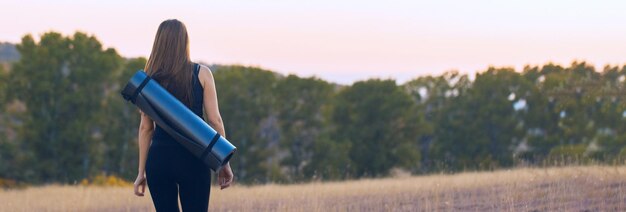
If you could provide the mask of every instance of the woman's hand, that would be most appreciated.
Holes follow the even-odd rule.
[[[136,196],[144,196],[146,184],[146,178],[144,173],[139,173],[134,183],[134,192]],[[141,192],[139,189],[141,186]]]
[[[222,190],[223,189],[228,188],[232,184],[234,180],[234,176],[229,163],[228,163],[219,171],[218,176],[218,182]]]

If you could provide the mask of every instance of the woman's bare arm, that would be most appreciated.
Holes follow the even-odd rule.
[[[203,100],[204,110],[207,115],[208,122],[210,126],[214,128],[218,133],[224,137],[226,137],[224,125],[219,111],[217,95],[214,79],[212,74],[209,68],[205,66],[201,66],[199,74],[199,79],[201,84],[203,88]],[[229,162],[219,171],[218,176],[218,181],[222,189],[229,187],[232,183],[234,179],[233,173],[231,169]]]
[[[141,120],[139,130],[138,140],[139,144],[139,160],[138,173],[145,173],[145,166],[148,152],[153,134],[155,128],[154,123],[147,115],[141,112]]]
[[[145,167],[148,153],[155,126],[154,127],[154,123],[147,115],[140,111],[141,115],[141,120],[140,122],[138,138],[139,154],[138,175],[135,181],[134,186],[134,191],[137,196],[143,196],[145,191],[146,182],[145,175]],[[141,191],[139,190],[141,186]]]
[[[199,79],[203,88],[203,102],[204,110],[207,116],[209,125],[215,129],[218,133],[224,137],[226,137],[223,122],[219,110],[216,89],[212,73],[207,66],[201,66],[199,74]]]

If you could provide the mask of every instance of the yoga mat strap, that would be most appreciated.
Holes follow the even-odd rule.
[[[146,76],[146,77],[142,82],[137,89],[136,88],[132,96],[131,95],[131,99],[136,100],[137,96],[140,92],[151,79],[149,76]]]
[[[201,156],[200,158],[205,158],[211,151],[213,147],[216,142],[220,137],[221,135],[218,133],[216,133],[213,137],[208,146],[204,151]]]
[[[128,83],[125,87],[121,92],[121,93],[123,97],[126,101],[131,101],[134,105],[136,102],[137,97],[141,91],[151,79],[149,76],[145,75],[145,77],[137,88],[132,85],[134,84]]]

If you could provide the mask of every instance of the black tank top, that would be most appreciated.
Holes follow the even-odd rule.
[[[192,98],[193,98],[191,110],[202,119],[203,112],[202,108],[203,102],[203,89],[198,77],[200,65],[195,63],[194,62],[194,66],[192,80]],[[157,125],[153,134],[152,142],[151,146],[179,146],[180,144],[175,140],[163,129]]]

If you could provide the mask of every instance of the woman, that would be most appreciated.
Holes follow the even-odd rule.
[[[139,128],[139,160],[138,175],[134,184],[134,191],[137,196],[144,196],[146,181],[150,191],[156,211],[179,211],[178,204],[179,193],[183,211],[207,211],[210,192],[210,170],[201,161],[195,157],[150,119],[147,115],[141,112],[141,120]],[[197,115],[202,117],[203,108],[208,118],[208,123],[221,135],[226,135],[219,111],[215,85],[212,74],[208,67],[190,62],[188,36],[185,25],[176,19],[163,21],[158,28],[151,53],[146,65],[145,69],[148,74],[188,107]],[[221,189],[229,187],[233,182],[233,173],[228,163],[218,174],[218,179]]]

